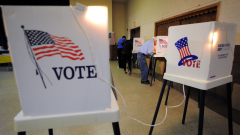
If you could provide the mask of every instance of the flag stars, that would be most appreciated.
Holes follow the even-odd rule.
[[[27,30],[25,31],[27,34],[27,36],[31,45],[38,45],[47,44],[51,44],[55,45],[55,43],[51,38],[49,34],[45,32],[34,30]]]

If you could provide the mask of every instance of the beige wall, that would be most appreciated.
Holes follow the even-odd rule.
[[[113,32],[115,32],[116,44],[120,38],[122,38],[123,35],[125,35],[125,4],[113,4],[112,8],[113,7],[112,13],[113,15]]]
[[[76,1],[77,2],[84,5],[89,6],[94,6],[98,5],[103,6],[107,6],[108,8],[108,16],[109,22],[108,20],[109,24],[109,32],[112,32],[112,0],[70,0],[70,5],[75,5]]]
[[[154,35],[154,23],[157,21],[171,17],[193,10],[210,5],[214,4],[219,2],[219,0],[129,0],[126,5],[126,10],[127,8],[126,18],[127,28],[130,29],[140,26],[141,27],[141,31],[140,35],[147,40],[152,38]],[[236,23],[238,24],[237,31],[237,35],[236,44],[240,46],[240,0],[221,0],[220,12],[219,17],[219,21],[229,22],[232,23]],[[130,36],[130,30],[127,31],[128,37]],[[136,26],[134,27],[133,24],[134,21],[136,21]]]

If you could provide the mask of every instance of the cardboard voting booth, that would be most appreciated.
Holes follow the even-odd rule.
[[[99,75],[110,83],[109,49],[108,32],[108,14],[107,7],[101,6],[89,6],[77,5],[76,7],[58,6],[59,7],[43,6],[2,6],[5,28],[7,34],[14,71],[24,117],[25,116],[38,116],[64,114],[104,110],[111,107],[111,90],[109,85],[101,81],[97,78]]]
[[[157,40],[156,51],[156,56],[158,57],[162,57],[167,53],[168,41],[168,36],[157,36]]]
[[[133,38],[133,52],[131,53],[138,53],[139,50],[144,43],[144,39],[142,38]]]
[[[180,83],[186,83],[190,80],[195,80],[199,81],[206,82],[217,80],[225,77],[229,77],[231,73],[233,60],[236,35],[236,31],[237,25],[235,24],[219,22],[205,22],[207,23],[188,24],[190,25],[173,26],[169,28],[168,43],[168,53],[166,74],[164,75],[164,79],[169,79],[173,76],[186,79],[185,82]]]

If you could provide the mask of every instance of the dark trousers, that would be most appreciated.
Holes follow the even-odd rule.
[[[128,68],[130,72],[132,71],[131,68],[131,54],[122,54],[123,56],[123,67],[125,72],[126,70],[126,62],[128,62]]]
[[[118,48],[117,50],[118,58],[118,62],[119,68],[123,68],[122,55],[121,50],[122,52],[122,48]]]
[[[148,79],[148,68],[146,60],[146,56],[143,55],[138,53],[137,56],[137,58],[139,65],[141,73],[142,81],[147,81]]]

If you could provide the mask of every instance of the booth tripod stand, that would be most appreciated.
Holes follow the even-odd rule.
[[[150,67],[152,63],[152,59],[154,59],[154,62],[152,66],[152,74],[151,79],[150,86],[152,86],[152,81],[154,76],[154,82],[155,80],[155,74],[156,62],[156,58],[158,58],[154,55],[152,58],[150,55],[150,59],[148,71],[148,76],[149,74]],[[173,82],[171,81],[169,81],[167,93],[165,103],[166,106],[167,104],[170,90],[170,87],[174,88],[173,87]],[[165,66],[164,70],[164,74],[166,71],[166,65]],[[167,63],[166,62],[168,61],[165,60],[165,64]]]
[[[199,113],[198,133],[198,135],[202,135],[203,133],[203,126],[204,116],[205,98],[205,91],[211,88],[213,88],[219,86],[223,84],[226,84],[227,91],[227,95],[228,113],[228,125],[229,135],[233,135],[232,116],[232,77],[231,75],[227,77],[226,77],[213,81],[211,81],[207,84],[203,84],[203,86],[198,86],[199,91],[200,90]],[[152,121],[152,125],[154,125],[157,117],[160,106],[164,92],[166,85],[168,80],[164,79],[163,82],[162,88],[160,94],[156,108],[154,116]],[[182,124],[186,123],[185,122],[186,115],[188,103],[190,92],[190,86],[186,85],[187,87],[186,99],[185,104],[182,121]],[[166,77],[164,77],[172,80],[174,80],[183,79],[180,77],[172,76],[165,73]],[[151,135],[153,131],[154,126],[151,126],[149,133],[149,135]],[[196,81],[193,83],[201,83]],[[183,82],[185,81],[184,79]]]
[[[154,56],[150,56],[150,59],[148,71],[148,75],[149,75],[149,71],[151,67],[152,64],[152,74],[151,79],[150,86],[152,86],[152,83],[153,77],[155,82],[155,75],[156,61],[157,57],[160,57],[155,54]],[[173,88],[173,83],[171,80],[169,83],[169,86]],[[165,58],[165,62],[164,73],[165,73],[166,66],[166,62],[167,62]],[[162,58],[164,58],[163,55]],[[151,63],[154,62],[153,64]]]

